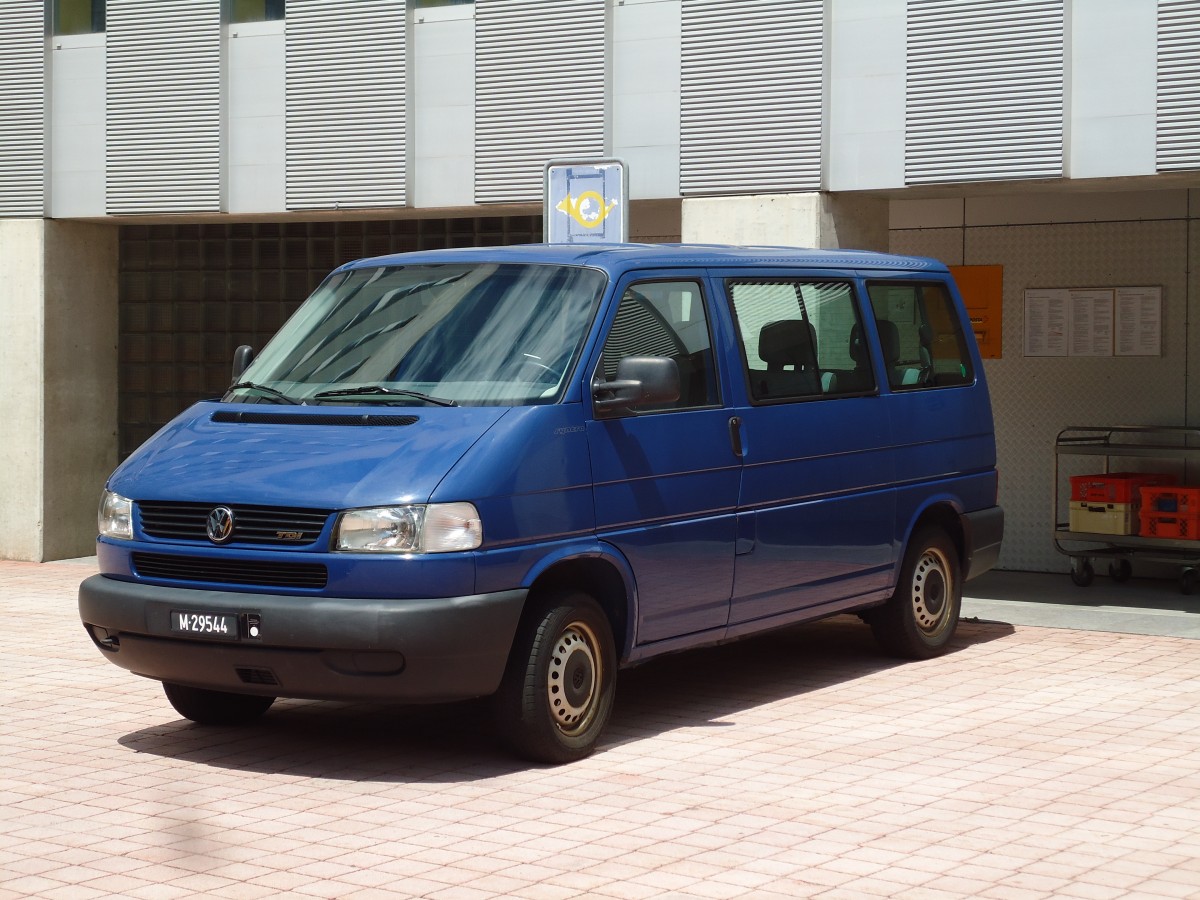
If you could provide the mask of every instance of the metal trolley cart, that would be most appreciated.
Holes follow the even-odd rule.
[[[1071,578],[1077,586],[1089,586],[1095,575],[1093,560],[1108,560],[1110,577],[1121,583],[1132,575],[1132,560],[1180,565],[1179,588],[1186,595],[1195,591],[1200,573],[1200,488],[1173,487],[1174,479],[1156,484],[1150,473],[1117,473],[1097,479],[1098,484],[1115,484],[1117,490],[1126,491],[1126,504],[1107,503],[1107,511],[1072,513],[1069,521],[1063,522],[1060,507],[1060,462],[1063,456],[1092,456],[1104,458],[1103,472],[1106,476],[1114,459],[1154,459],[1170,463],[1176,471],[1181,471],[1189,458],[1200,458],[1200,428],[1177,426],[1071,426],[1060,431],[1055,442],[1054,515],[1054,543],[1057,550],[1071,558]],[[1165,513],[1143,510],[1135,515],[1138,488],[1147,488],[1153,498],[1172,511]],[[1121,516],[1125,515],[1129,533],[1108,533],[1122,530]]]

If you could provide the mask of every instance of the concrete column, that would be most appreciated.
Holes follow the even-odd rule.
[[[889,243],[889,212],[887,199],[819,192],[796,194],[687,198],[682,201],[682,240],[686,242],[879,250],[887,251]]]
[[[117,460],[117,418],[118,244],[116,227],[54,220],[0,219],[0,395],[5,397],[5,465],[0,468],[0,557],[37,561],[88,555],[94,552],[95,508],[101,487]]]

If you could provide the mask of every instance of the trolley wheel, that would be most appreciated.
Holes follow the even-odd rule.
[[[1072,566],[1071,575],[1072,582],[1080,587],[1087,587],[1093,582],[1094,576],[1094,568],[1089,560],[1085,560],[1080,564]]]
[[[1129,560],[1125,559],[1121,559],[1109,564],[1109,574],[1113,581],[1117,583],[1123,583],[1129,580],[1132,575],[1132,566]]]
[[[1181,573],[1179,579],[1179,588],[1181,593],[1185,595],[1191,595],[1196,588],[1198,576],[1196,570],[1192,568],[1185,568]]]

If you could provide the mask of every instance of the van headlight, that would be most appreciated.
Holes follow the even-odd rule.
[[[106,489],[102,495],[98,511],[97,522],[100,536],[131,540],[133,535],[132,520],[132,501],[120,495]]]
[[[416,505],[350,510],[340,516],[334,532],[334,549],[340,551],[410,553],[433,553],[474,550],[482,544],[482,525],[477,510],[469,502]]]

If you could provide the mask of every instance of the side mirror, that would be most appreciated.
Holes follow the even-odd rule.
[[[622,358],[617,364],[616,381],[598,381],[593,384],[593,397],[596,408],[600,410],[628,409],[677,401],[680,396],[680,379],[678,366],[675,360],[667,357],[634,356]]]
[[[242,375],[254,359],[255,353],[254,349],[249,345],[241,345],[236,348],[233,356],[232,373],[232,383],[236,383],[240,380]]]

